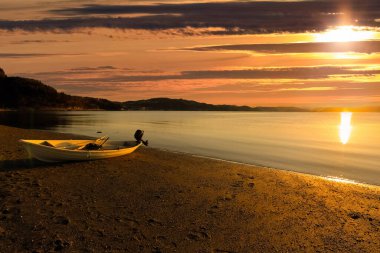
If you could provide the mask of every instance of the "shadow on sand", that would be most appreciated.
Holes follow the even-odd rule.
[[[23,159],[5,160],[1,160],[0,163],[0,171],[13,171],[29,169],[40,167],[47,167],[52,165],[47,163],[46,163],[33,159],[25,159],[27,158]]]
[[[66,162],[48,163],[44,162],[34,159],[29,159],[25,158],[25,159],[2,160],[0,162],[0,172],[15,171],[26,170],[30,169],[43,168],[48,168],[46,167],[54,168],[59,167],[65,164],[81,163],[81,161]]]

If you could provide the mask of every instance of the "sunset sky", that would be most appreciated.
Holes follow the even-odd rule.
[[[21,76],[37,79],[68,94],[106,98],[117,101],[137,100],[155,97],[181,98],[216,104],[231,104],[255,106],[289,106],[312,107],[337,106],[363,106],[380,105],[380,0],[274,1],[194,1],[162,0],[158,1],[142,0],[27,0],[1,0],[0,17],[0,66],[10,76]]]

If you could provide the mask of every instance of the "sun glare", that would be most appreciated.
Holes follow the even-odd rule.
[[[341,112],[341,122],[339,126],[339,135],[341,143],[344,144],[348,143],[348,141],[350,137],[352,129],[351,122],[352,113],[350,112]]]
[[[348,26],[339,26],[334,29],[330,29],[323,33],[316,34],[314,37],[315,37],[315,41],[320,42],[340,42],[361,41],[366,40],[373,39],[375,35],[375,33],[366,29],[362,27]]]

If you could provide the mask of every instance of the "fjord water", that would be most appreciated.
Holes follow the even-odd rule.
[[[80,112],[67,112],[33,113],[27,116],[13,116],[19,118],[19,124],[15,118],[9,120],[10,115],[0,118],[0,124],[7,124],[6,120],[18,126],[47,129],[60,132],[73,133],[97,137],[101,135],[108,135],[112,139],[132,139],[135,129],[143,129],[151,147],[159,148],[233,161],[295,171],[312,174],[346,179],[373,184],[380,185],[380,113],[353,113],[352,117],[343,119],[341,113],[308,113],[242,112],[178,112],[156,111],[126,111],[110,112],[100,111]]]

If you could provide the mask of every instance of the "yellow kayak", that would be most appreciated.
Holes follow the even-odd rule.
[[[141,144],[148,145],[148,141],[142,141],[143,131],[141,130],[136,130],[135,137],[136,141],[108,141],[108,137],[103,137],[96,140],[25,140],[23,139],[19,140],[23,145],[27,151],[30,157],[46,162],[55,162],[78,161],[94,160],[114,157],[126,155],[134,152]]]
[[[106,143],[98,150],[79,149],[91,143],[94,143],[94,140],[20,140],[27,151],[30,157],[46,162],[80,161],[100,159],[122,156],[131,153],[137,149],[142,143],[134,142],[112,141]]]

